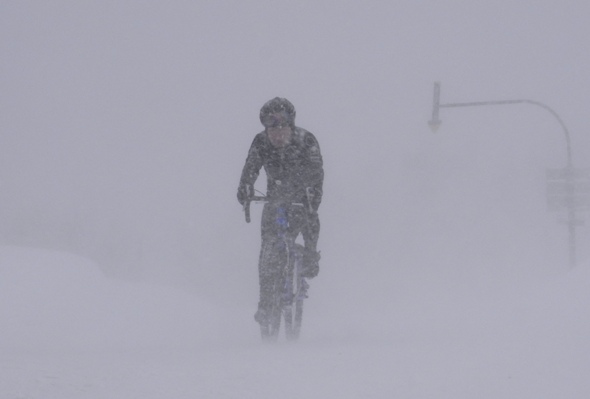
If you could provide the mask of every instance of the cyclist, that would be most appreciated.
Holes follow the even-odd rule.
[[[259,260],[260,301],[254,319],[262,325],[268,323],[273,281],[277,276],[276,258],[264,249],[273,247],[269,243],[277,239],[276,215],[277,205],[286,206],[289,223],[288,232],[294,239],[301,233],[304,241],[303,264],[305,277],[312,278],[318,274],[320,254],[317,249],[320,227],[319,217],[317,211],[321,202],[324,173],[323,162],[318,142],[312,133],[295,125],[295,107],[287,99],[277,97],[264,104],[260,111],[260,120],[265,129],[256,135],[251,146],[242,172],[237,194],[238,200],[242,206],[253,194],[253,186],[263,166],[267,176],[267,197],[269,202],[264,205],[261,225],[262,245]],[[305,206],[296,206],[291,203],[300,203]]]

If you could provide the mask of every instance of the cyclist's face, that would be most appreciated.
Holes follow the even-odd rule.
[[[271,143],[274,147],[281,148],[288,144],[291,138],[292,134],[292,130],[290,125],[286,124],[287,125],[280,125],[272,127],[269,127],[265,130],[267,131],[267,135]]]

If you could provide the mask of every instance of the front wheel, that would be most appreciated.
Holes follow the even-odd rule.
[[[307,291],[309,286],[305,278],[301,276],[303,247],[296,243],[293,247],[289,248],[285,252],[278,251],[278,255],[274,257],[275,264],[284,265],[283,267],[278,268],[270,290],[272,299],[272,304],[265,324],[261,324],[261,334],[263,341],[268,341],[272,342],[277,341],[282,318],[284,321],[284,327],[286,339],[290,341],[297,340],[300,335],[303,311],[303,302],[307,295]]]
[[[304,301],[307,297],[307,292],[309,285],[304,277],[301,276],[303,247],[301,245],[295,244],[295,254],[291,276],[292,280],[292,299],[287,311],[285,312],[285,326],[286,338],[289,340],[296,340],[299,338],[301,329],[303,312],[303,305]]]
[[[286,336],[287,340],[293,341],[298,339],[300,335],[302,321],[303,307],[303,301],[299,300],[294,302],[293,306],[289,308],[288,312],[285,312],[285,326]]]
[[[281,310],[280,306],[273,306],[270,312],[268,324],[261,325],[261,336],[264,341],[275,342],[278,338],[281,320]]]

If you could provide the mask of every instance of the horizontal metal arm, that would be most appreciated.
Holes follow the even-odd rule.
[[[440,82],[435,82],[434,87],[433,108],[432,119],[428,122],[432,130],[436,131],[440,125],[441,121],[439,118],[439,108],[453,108],[475,106],[507,105],[514,104],[529,104],[538,106],[544,109],[553,115],[560,125],[564,133],[566,141],[567,163],[568,168],[573,168],[570,132],[559,115],[552,108],[547,105],[537,101],[525,99],[514,100],[490,101],[452,103],[440,104]]]
[[[572,167],[571,143],[569,130],[559,115],[551,108],[545,104],[533,100],[523,99],[521,100],[490,101],[461,103],[455,103],[439,104],[439,108],[452,108],[456,107],[479,106],[500,105],[517,104],[524,103],[538,106],[546,110],[552,114],[561,126],[566,139],[568,167]]]

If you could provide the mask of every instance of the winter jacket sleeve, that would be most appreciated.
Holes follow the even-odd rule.
[[[306,131],[303,139],[305,151],[306,173],[305,179],[307,184],[305,185],[311,188],[311,205],[315,212],[317,211],[321,203],[323,192],[323,182],[324,178],[323,161],[318,141],[312,133]]]
[[[253,186],[258,176],[263,163],[262,157],[260,153],[261,140],[261,136],[259,133],[254,139],[249,150],[245,164],[243,168],[237,193],[238,201],[242,204],[246,201],[249,196],[253,195]]]

